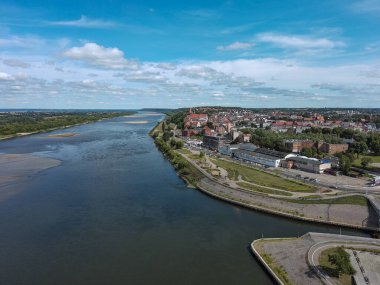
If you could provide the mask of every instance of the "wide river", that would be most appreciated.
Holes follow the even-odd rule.
[[[0,201],[0,284],[72,285],[121,284],[274,284],[249,251],[249,245],[253,240],[262,237],[285,237],[301,235],[310,231],[338,233],[340,229],[331,227],[293,221],[253,211],[211,198],[194,189],[187,188],[169,163],[156,148],[148,132],[162,116],[152,116],[141,113],[142,117],[123,117],[53,132],[57,134],[67,132],[77,133],[77,136],[61,138],[48,137],[48,134],[39,134],[0,142],[0,153],[28,153],[62,160],[62,165],[41,172],[24,183],[17,185],[17,193]],[[364,233],[342,229],[342,233],[360,235]]]

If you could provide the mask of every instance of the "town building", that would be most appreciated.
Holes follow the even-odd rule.
[[[330,155],[338,153],[347,151],[349,146],[348,144],[335,144],[325,143],[325,142],[321,144],[318,149],[323,152],[326,153],[330,154]]]
[[[331,162],[327,160],[326,161],[322,160],[319,160],[315,158],[311,158],[304,156],[292,156],[283,161],[281,165],[284,167],[289,168],[297,169],[308,172],[317,173],[321,174],[322,173],[326,170],[331,168]]]
[[[315,142],[311,140],[297,140],[291,139],[293,140],[286,140],[285,142],[285,146],[288,151],[295,153],[299,153],[305,148],[311,148],[315,146]]]
[[[282,152],[267,149],[263,148],[258,148],[252,145],[247,145],[247,147],[244,143],[241,147],[233,152],[233,156],[240,159],[271,167],[279,167],[282,160],[283,160],[289,157],[294,156],[294,154],[290,154]]]
[[[203,146],[212,150],[217,150],[226,143],[226,139],[225,137],[217,136],[205,136],[207,135],[203,136]]]

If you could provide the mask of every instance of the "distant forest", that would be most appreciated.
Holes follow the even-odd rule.
[[[84,111],[72,112],[32,112],[8,112],[0,113],[0,136],[4,137],[16,135],[18,133],[28,133],[46,131],[73,125],[87,123],[109,118],[132,114],[132,112],[112,111],[90,111],[82,112]]]

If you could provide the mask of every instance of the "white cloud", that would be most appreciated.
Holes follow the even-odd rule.
[[[229,45],[223,46],[219,46],[218,45],[217,50],[222,51],[227,51],[242,50],[246,50],[252,48],[254,45],[252,43],[240,42],[235,42]]]
[[[14,80],[14,77],[9,74],[4,72],[0,72],[0,80],[5,81]]]
[[[361,1],[357,1],[350,6],[351,10],[357,13],[375,13],[380,12],[380,1],[378,0],[359,0]]]
[[[124,53],[117,48],[107,48],[102,46],[95,43],[87,43],[81,47],[74,47],[64,52],[63,55],[68,58],[83,61],[93,65],[99,66],[104,68],[117,69],[121,69],[129,67],[133,67],[137,63],[128,62],[124,57]]]
[[[20,60],[16,59],[7,59],[3,60],[3,62],[5,65],[13,67],[28,68],[31,66],[30,64]]]
[[[316,38],[303,36],[293,35],[283,35],[272,33],[264,33],[258,35],[257,38],[258,41],[261,42],[273,44],[275,46],[283,48],[288,48],[301,50],[306,49],[327,50],[346,46],[345,43],[341,41],[334,41],[327,38]]]
[[[114,22],[101,20],[97,19],[90,19],[87,17],[82,15],[79,20],[65,21],[58,21],[48,22],[49,25],[58,26],[74,27],[87,28],[108,28],[117,26],[118,24]]]
[[[37,37],[31,36],[22,37],[18,36],[10,36],[12,37],[4,38],[0,38],[0,48],[3,47],[7,48],[12,47],[19,47],[28,48],[32,47],[41,46],[44,42],[45,41]]]

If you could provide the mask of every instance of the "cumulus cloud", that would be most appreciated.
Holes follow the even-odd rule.
[[[249,49],[253,47],[253,45],[252,43],[242,42],[235,42],[229,45],[223,46],[219,46],[218,45],[217,50],[222,51],[230,51],[241,50],[245,50]]]
[[[49,25],[58,26],[74,27],[85,28],[108,28],[117,26],[117,23],[109,21],[107,21],[96,19],[90,19],[87,17],[82,15],[79,20],[63,21],[56,21],[48,22]]]
[[[328,50],[345,46],[345,43],[341,41],[334,41],[327,38],[316,38],[303,36],[293,35],[284,35],[272,33],[262,33],[257,36],[257,41],[271,44],[277,47],[284,48],[296,49],[301,50],[313,49],[318,50]]]
[[[30,64],[20,60],[16,59],[7,59],[3,60],[3,63],[8,66],[12,67],[29,68],[31,66]]]
[[[137,64],[132,62],[127,61],[124,57],[124,53],[117,48],[107,48],[102,46],[95,43],[87,43],[81,47],[74,47],[64,52],[63,56],[71,59],[83,61],[87,63],[105,68],[116,69],[121,69],[129,67],[132,67]]]
[[[0,72],[0,80],[1,80],[5,81],[14,80],[14,77],[9,74],[4,72]]]

